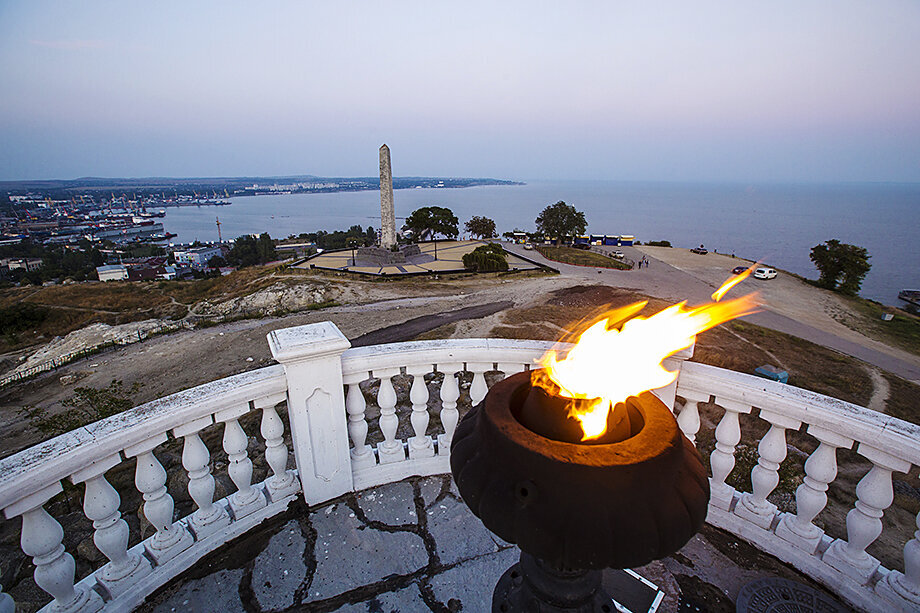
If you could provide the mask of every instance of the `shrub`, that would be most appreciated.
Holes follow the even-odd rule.
[[[491,272],[506,271],[509,269],[504,250],[499,244],[491,243],[476,248],[471,252],[463,256],[463,263],[466,268],[478,272]]]
[[[46,320],[49,314],[49,308],[29,303],[19,303],[6,307],[0,308],[0,328],[6,333],[13,333],[33,329],[37,327]]]
[[[55,415],[49,415],[45,408],[29,406],[21,408],[19,414],[30,419],[32,425],[40,431],[47,434],[59,435],[122,412],[133,406],[132,398],[144,384],[136,382],[129,388],[125,388],[120,380],[115,379],[105,388],[76,387],[73,395],[60,403],[68,409]]]
[[[664,240],[659,240],[657,241],[648,241],[646,244],[649,246],[672,247],[670,241]],[[637,240],[636,244],[639,244]]]

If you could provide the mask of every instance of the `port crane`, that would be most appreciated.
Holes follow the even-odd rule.
[[[221,226],[221,222],[219,221],[219,217],[216,217],[216,223],[218,231],[219,244],[222,244],[222,239],[220,227]]]

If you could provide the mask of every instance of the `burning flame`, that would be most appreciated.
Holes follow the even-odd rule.
[[[663,368],[662,361],[667,357],[692,345],[697,334],[725,322],[757,311],[756,293],[720,302],[725,293],[749,275],[750,270],[727,281],[712,296],[716,302],[693,308],[687,307],[685,302],[673,305],[649,317],[636,316],[648,303],[641,302],[611,311],[590,326],[580,335],[575,344],[561,360],[559,351],[551,350],[539,360],[544,375],[535,378],[534,384],[567,398],[597,400],[589,405],[571,403],[568,413],[580,422],[584,434],[582,440],[596,439],[606,432],[608,412],[618,403],[631,396],[667,385],[676,379],[677,373]],[[620,331],[612,327],[625,320]]]

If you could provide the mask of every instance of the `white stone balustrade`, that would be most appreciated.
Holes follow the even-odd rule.
[[[225,506],[214,503],[215,481],[210,471],[210,454],[199,434],[200,430],[212,424],[212,418],[209,416],[173,430],[175,437],[184,437],[182,463],[189,476],[188,493],[197,506],[197,510],[188,519],[189,526],[197,540],[201,540],[229,525],[231,520]]]
[[[174,502],[166,487],[167,473],[152,451],[157,447],[167,441],[167,435],[163,433],[124,450],[125,457],[136,457],[135,485],[144,497],[143,511],[146,518],[156,529],[156,534],[147,541],[146,548],[149,555],[159,564],[163,564],[191,546],[194,538],[184,525],[173,522]]]
[[[792,545],[800,548],[809,554],[815,553],[824,536],[824,531],[813,524],[814,520],[827,504],[827,488],[837,475],[836,449],[841,448],[849,448],[854,444],[852,439],[838,435],[827,429],[810,425],[807,432],[821,442],[805,463],[805,476],[802,484],[796,489],[796,511],[795,515],[783,514],[775,533]]]
[[[379,426],[384,440],[377,447],[377,454],[381,464],[400,462],[406,459],[402,442],[397,440],[396,435],[399,423],[396,413],[397,396],[392,381],[392,377],[400,373],[399,367],[375,370],[375,375],[381,380],[377,396],[377,403],[380,409]]]
[[[119,510],[120,498],[117,492],[105,478],[104,473],[119,464],[121,460],[120,456],[114,455],[103,459],[73,474],[70,478],[74,484],[85,483],[84,510],[86,516],[91,519],[95,530],[93,540],[98,549],[110,560],[97,574],[98,580],[114,598],[128,589],[136,580],[152,570],[151,566],[145,557],[134,552],[128,552],[129,529],[127,524],[122,518]]]
[[[347,427],[352,444],[351,459],[353,469],[357,470],[372,467],[377,463],[371,446],[365,443],[369,429],[366,419],[366,401],[360,387],[360,382],[369,377],[367,373],[358,373],[343,377],[343,381],[347,384],[348,388],[346,399],[346,409],[348,416],[348,422]]]
[[[771,424],[770,428],[758,446],[759,457],[757,465],[752,469],[751,477],[752,483],[752,492],[743,494],[734,510],[737,515],[765,529],[770,529],[776,513],[776,506],[766,500],[779,483],[778,469],[786,456],[787,451],[785,433],[786,429],[799,429],[801,422],[778,413],[761,410],[759,416]]]
[[[254,409],[262,411],[260,431],[266,443],[266,462],[272,470],[272,475],[266,482],[266,489],[269,499],[273,502],[281,500],[298,492],[300,488],[295,471],[287,470],[288,456],[288,450],[283,438],[284,434],[284,425],[278,414],[276,406],[287,399],[285,394],[278,394],[264,398],[258,399],[253,402]]]
[[[450,448],[454,432],[459,421],[459,412],[457,408],[457,402],[460,396],[459,386],[456,376],[462,366],[458,363],[446,363],[441,365],[443,376],[440,392],[442,407],[439,417],[442,424],[443,432],[438,435],[439,450],[441,455],[446,455]]]
[[[3,509],[7,519],[22,516],[21,547],[24,553],[31,557],[35,566],[34,575],[35,584],[54,598],[51,606],[56,611],[70,613],[94,613],[104,607],[103,599],[94,591],[74,584],[75,574],[75,561],[62,544],[64,534],[61,526],[44,508],[44,504],[63,490],[59,480],[41,489],[30,493]]]
[[[497,369],[500,378],[529,368],[553,344],[544,342],[483,339],[414,342],[349,349],[349,343],[330,322],[272,332],[268,344],[281,365],[244,373],[160,399],[77,430],[0,461],[0,507],[8,519],[22,517],[21,550],[35,560],[35,582],[50,595],[46,611],[127,611],[209,552],[284,510],[299,492],[310,505],[353,491],[418,475],[448,473],[451,438],[466,400],[457,381],[463,372],[473,374],[468,399],[475,404],[487,393],[486,373]],[[865,551],[884,529],[881,519],[892,498],[891,475],[920,465],[920,427],[834,399],[759,378],[689,362],[692,349],[669,359],[665,366],[681,373],[676,383],[655,392],[671,407],[676,393],[685,400],[677,418],[681,430],[693,441],[700,430],[699,404],[713,398],[725,411],[716,427],[711,480],[713,495],[706,521],[757,545],[829,587],[855,609],[913,611],[920,605],[920,516],[916,534],[905,537],[903,572],[884,568]],[[86,484],[85,512],[95,523],[97,542],[110,563],[75,582],[73,558],[64,549],[62,527],[45,509],[67,479]],[[847,538],[833,541],[815,525],[827,505],[827,490],[837,474],[836,450],[855,445],[870,467],[857,488],[857,501],[847,519]],[[805,479],[796,492],[796,513],[782,515],[767,500],[777,483],[779,467],[786,455],[786,431],[801,426],[819,443],[805,464]],[[118,511],[119,496],[105,476],[117,463],[135,460],[134,486],[144,495],[143,513],[157,532],[128,550],[125,524]],[[759,442],[751,492],[737,492],[725,482],[735,469],[734,452],[742,437],[740,414],[750,412],[771,423],[769,431]],[[158,447],[180,444],[195,510],[174,522],[174,506],[165,471],[157,458]],[[269,474],[262,483],[251,483],[253,456],[240,420],[257,410]],[[215,484],[207,442],[220,439],[229,458],[227,474],[237,489],[223,500],[214,500]],[[380,379],[378,397],[380,442],[375,450],[367,442],[369,429],[362,383]],[[403,373],[412,379],[408,394],[397,393],[392,378]],[[285,400],[293,447],[284,444],[285,423],[277,408]],[[399,421],[411,425],[411,437],[400,439]],[[287,469],[289,454],[297,469]]]
[[[866,552],[866,548],[879,537],[882,531],[881,519],[885,510],[891,505],[894,496],[892,484],[892,471],[907,472],[910,467],[910,463],[898,457],[861,443],[856,451],[872,462],[872,468],[860,481],[856,488],[857,500],[854,507],[846,516],[847,540],[836,539],[824,554],[824,561],[862,584],[867,583],[879,567],[879,562]]]
[[[741,438],[739,415],[743,413],[750,413],[752,409],[751,405],[724,398],[717,398],[716,402],[726,410],[715,431],[716,445],[710,457],[712,476],[710,480],[710,504],[724,510],[730,510],[735,492],[734,488],[725,482],[735,464],[734,451]]]
[[[696,437],[701,425],[698,405],[702,402],[708,402],[710,398],[709,394],[704,392],[700,393],[691,391],[684,391],[685,397],[685,401],[677,417],[677,422],[682,432],[691,442],[696,443]]]
[[[235,518],[244,517],[266,506],[267,500],[261,489],[253,487],[251,483],[253,467],[247,453],[248,443],[248,438],[238,420],[249,411],[249,405],[240,405],[237,407],[223,410],[215,415],[215,420],[224,424],[223,448],[228,457],[228,474],[238,490],[230,496],[229,502]]]
[[[428,411],[429,392],[424,377],[431,369],[430,365],[416,365],[407,367],[407,374],[413,376],[412,385],[410,389],[410,398],[412,405],[411,423],[413,428],[414,435],[409,442],[409,455],[410,459],[429,457],[434,456],[434,446],[431,437],[426,434],[430,419]]]

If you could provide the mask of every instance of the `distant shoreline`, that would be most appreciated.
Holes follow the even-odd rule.
[[[67,180],[0,181],[0,192],[4,197],[25,195],[30,193],[43,197],[68,199],[81,194],[86,196],[101,197],[127,194],[144,197],[208,194],[221,194],[227,198],[240,196],[309,193],[328,193],[379,190],[379,179],[375,177],[323,177],[308,175],[277,177],[151,178],[105,178],[89,177]],[[393,177],[393,189],[435,188],[440,189],[486,186],[526,185],[519,181],[489,178],[461,177]]]

